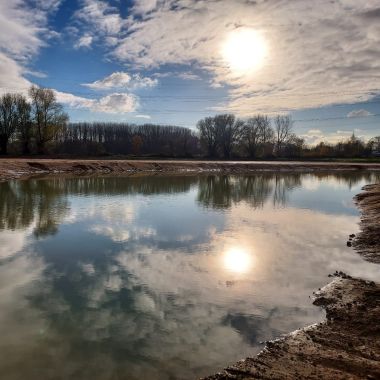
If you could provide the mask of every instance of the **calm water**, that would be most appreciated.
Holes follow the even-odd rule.
[[[375,280],[380,280],[377,266],[366,262],[346,246],[347,235],[358,231],[358,213],[351,198],[367,183],[380,181],[379,174],[348,174],[330,175],[261,174],[248,176],[161,176],[126,178],[54,178],[0,183],[0,379],[20,379],[191,379],[211,373],[236,360],[255,353],[262,347],[260,342],[323,319],[323,311],[312,305],[309,297],[314,290],[329,282],[327,275],[336,270]]]

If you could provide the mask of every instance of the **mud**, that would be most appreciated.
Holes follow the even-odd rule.
[[[373,185],[364,186],[364,191],[356,196],[355,199],[357,205],[362,212],[360,227],[360,233],[356,236],[352,236],[352,244],[357,252],[364,256],[368,260],[380,264],[380,184]]]
[[[6,180],[25,177],[36,174],[65,173],[84,174],[119,174],[144,172],[187,173],[218,172],[235,174],[240,173],[246,173],[260,171],[287,171],[298,172],[331,171],[380,170],[380,163],[350,163],[328,162],[270,161],[257,161],[253,162],[239,161],[201,161],[179,160],[100,160],[83,159],[79,160],[67,159],[14,159],[2,158],[0,161],[0,180]]]

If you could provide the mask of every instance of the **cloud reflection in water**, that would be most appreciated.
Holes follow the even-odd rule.
[[[0,377],[40,379],[58,372],[63,378],[89,379],[109,379],[126,375],[130,378],[191,378],[213,372],[228,363],[258,351],[261,342],[322,318],[322,312],[310,304],[309,295],[328,281],[326,274],[338,270],[373,279],[379,278],[375,268],[345,246],[346,235],[357,230],[357,211],[351,207],[351,198],[364,184],[379,179],[370,173],[339,176],[272,174],[267,173],[254,176],[207,176],[116,178],[34,179],[26,183],[14,182],[0,185],[0,240],[3,252],[0,258],[1,339]]]

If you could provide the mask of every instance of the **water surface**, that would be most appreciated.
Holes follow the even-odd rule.
[[[323,319],[323,311],[311,304],[310,294],[330,280],[326,276],[336,270],[374,280],[380,280],[376,266],[365,261],[346,246],[347,235],[358,230],[358,212],[351,198],[366,184],[380,181],[379,175],[364,172],[337,174],[261,174],[245,176],[178,176],[38,178],[0,183],[0,379],[191,379],[212,373],[239,359],[257,352],[262,346],[261,342]]]

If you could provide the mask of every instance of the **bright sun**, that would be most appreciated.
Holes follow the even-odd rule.
[[[236,30],[230,33],[223,45],[222,50],[222,56],[234,73],[241,74],[246,73],[260,68],[263,64],[268,52],[268,47],[266,42],[262,35],[253,29],[246,28]]]

